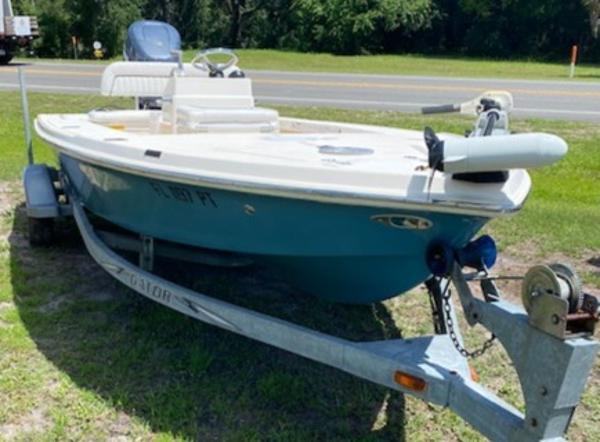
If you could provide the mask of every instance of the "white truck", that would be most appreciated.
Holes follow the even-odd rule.
[[[36,17],[26,16],[14,16],[11,0],[0,0],[0,65],[5,65],[9,63],[13,57],[16,49],[19,47],[29,47],[34,39],[39,36],[39,30]]]

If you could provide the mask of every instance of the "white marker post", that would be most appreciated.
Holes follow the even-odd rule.
[[[573,78],[575,74],[575,67],[577,59],[578,47],[577,45],[573,45],[571,49],[571,56],[570,73],[569,78]]]

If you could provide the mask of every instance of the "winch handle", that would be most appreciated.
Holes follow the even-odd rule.
[[[428,114],[449,113],[460,112],[462,106],[458,104],[446,104],[448,105],[429,106],[421,108],[422,114]]]

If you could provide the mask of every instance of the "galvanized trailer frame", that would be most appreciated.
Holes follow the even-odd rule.
[[[484,278],[481,282],[484,299],[475,298],[468,283],[469,278],[457,262],[451,263],[451,271],[446,278],[430,279],[427,284],[434,301],[437,335],[369,342],[354,342],[329,335],[222,301],[190,290],[157,276],[150,271],[155,253],[159,251],[152,238],[142,237],[136,247],[130,238],[122,241],[117,237],[105,236],[112,245],[140,251],[140,266],[133,264],[118,254],[103,241],[92,225],[83,206],[60,172],[44,165],[34,164],[30,140],[27,144],[30,162],[23,175],[28,216],[31,221],[49,221],[62,216],[73,216],[89,253],[97,263],[115,278],[133,290],[172,309],[199,320],[331,366],[364,379],[451,409],[485,436],[494,441],[558,441],[563,439],[594,363],[599,343],[592,338],[593,328],[567,335],[566,301],[548,294],[538,296],[528,315],[523,308],[502,300],[492,278]],[[453,303],[447,303],[442,310],[442,298],[451,282],[455,288],[469,325],[479,324],[494,334],[507,351],[520,380],[526,407],[524,414],[473,380],[467,359],[456,348],[463,342],[458,330]],[[451,331],[447,329],[448,319],[455,325]],[[26,95],[22,103],[27,110]]]

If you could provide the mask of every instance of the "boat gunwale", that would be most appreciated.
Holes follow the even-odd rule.
[[[397,198],[337,190],[322,190],[308,189],[297,186],[264,184],[253,182],[206,176],[191,175],[183,172],[178,173],[158,168],[150,169],[151,163],[142,167],[92,155],[82,155],[77,148],[70,147],[67,140],[58,138],[50,134],[36,118],[33,123],[37,134],[59,152],[83,162],[97,166],[148,178],[161,180],[175,183],[212,188],[221,190],[255,194],[259,195],[325,203],[379,208],[423,211],[428,212],[445,213],[484,217],[489,219],[513,214],[521,210],[527,200],[531,190],[531,185],[521,202],[511,207],[434,199],[430,201],[410,200],[406,198]]]

